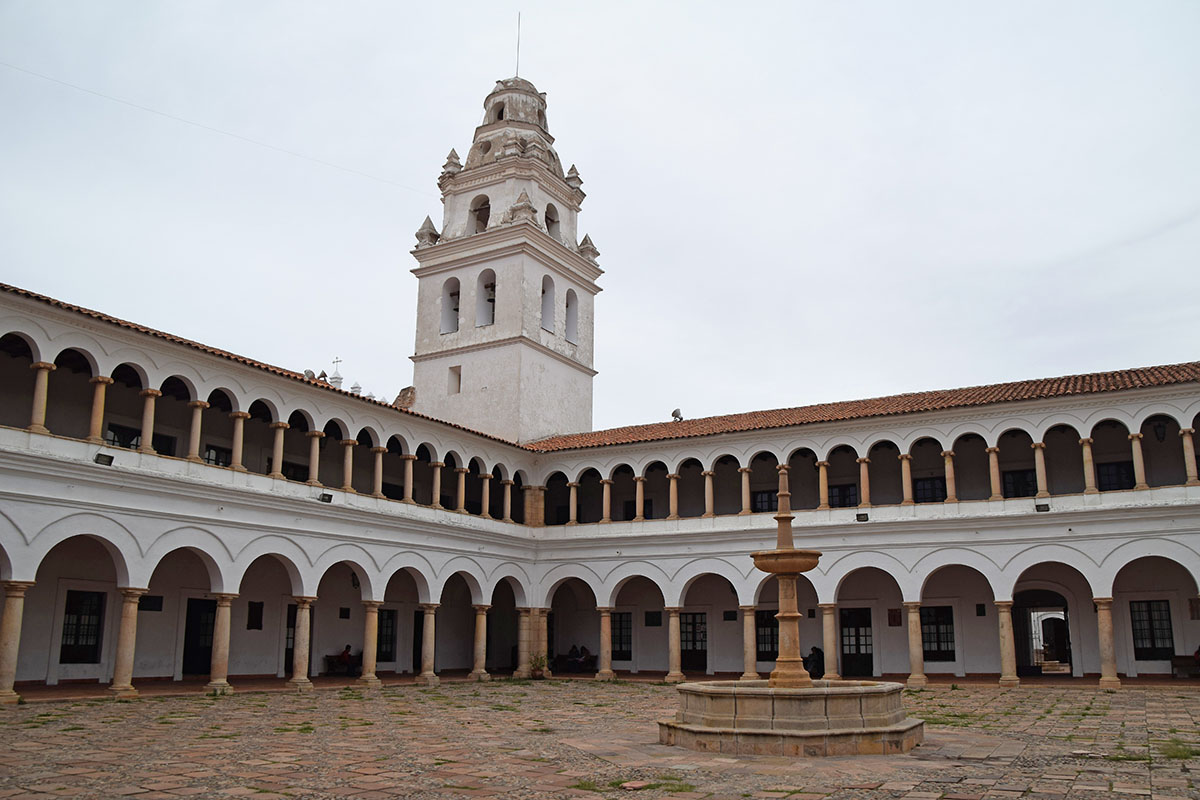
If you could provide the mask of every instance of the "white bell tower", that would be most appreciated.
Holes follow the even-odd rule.
[[[518,443],[592,429],[593,307],[601,270],[595,261],[599,253],[586,235],[577,242],[577,219],[585,195],[574,165],[565,175],[547,128],[545,95],[523,78],[500,80],[484,102],[485,113],[464,164],[452,149],[438,181],[445,209],[441,234],[428,217],[416,234],[419,289],[414,365],[415,411]]]

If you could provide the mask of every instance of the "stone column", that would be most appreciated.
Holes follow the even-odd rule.
[[[859,478],[860,490],[858,507],[863,508],[867,508],[871,507],[870,496],[870,486],[869,467],[870,459],[865,457],[861,457],[855,460],[859,467]]]
[[[455,513],[466,514],[465,499],[465,484],[466,476],[469,472],[468,468],[458,467],[454,469],[456,476],[455,501]]]
[[[486,670],[487,615],[490,605],[473,605],[475,613],[474,644],[473,651],[473,668],[469,678],[479,681],[488,681],[492,678]]]
[[[818,470],[819,510],[826,510],[830,508],[829,501],[829,493],[828,472],[829,462],[825,461],[817,461]]]
[[[989,500],[995,501],[1004,499],[998,455],[999,451],[999,447],[987,447],[986,451],[988,455],[989,465],[989,474],[991,493]]]
[[[578,492],[579,482],[568,482],[569,495],[568,508],[568,518],[567,525],[576,525],[578,521]]]
[[[228,683],[228,668],[231,626],[231,603],[239,595],[232,593],[216,593],[212,595],[216,600],[216,609],[214,625],[210,666],[210,680],[205,688],[211,694],[222,695],[232,693],[234,688]]]
[[[5,597],[3,616],[0,620],[0,704],[15,704],[20,702],[20,695],[14,691],[23,616],[25,592],[35,584],[31,581],[5,581],[4,586]]]
[[[1121,685],[1117,672],[1112,614],[1113,598],[1093,598],[1097,613],[1097,618],[1101,675],[1098,686],[1104,689],[1119,689]]]
[[[603,479],[600,481],[602,488],[602,515],[600,523],[605,524],[612,522],[611,513],[611,487],[614,482],[610,479]]]
[[[664,609],[668,614],[669,670],[664,680],[669,683],[683,682],[685,678],[681,670],[681,660],[680,607],[668,607]]]
[[[514,481],[510,480],[502,480],[501,484],[503,487],[502,512],[503,514],[502,521],[510,523],[514,521],[511,519],[512,494],[512,489],[514,485]]]
[[[420,685],[435,686],[440,683],[440,679],[435,673],[436,613],[439,604],[433,603],[424,603],[419,606],[424,611],[422,637],[421,672],[416,678],[416,683]]]
[[[1142,433],[1131,433],[1128,437],[1131,443],[1132,458],[1135,478],[1134,490],[1146,490],[1150,488],[1147,483],[1146,476],[1144,458],[1141,443],[1142,437]]]
[[[155,454],[156,452],[153,447],[153,436],[155,424],[155,406],[156,398],[162,395],[161,391],[153,389],[147,389],[140,392],[140,396],[144,399],[143,406],[140,445],[137,451],[148,454]]]
[[[1044,498],[1049,497],[1047,475],[1045,461],[1045,444],[1042,442],[1035,442],[1031,446],[1034,451],[1035,463],[1035,473],[1037,489],[1035,496],[1037,498]]]
[[[741,503],[742,507],[738,515],[747,515],[752,513],[751,484],[750,482],[752,470],[750,467],[740,467],[738,471],[741,477]]]
[[[540,527],[544,525],[544,508],[542,498],[536,486],[527,486],[522,489],[524,496],[524,525],[531,527]]]
[[[320,441],[326,434],[322,431],[310,431],[305,434],[310,439],[309,454],[309,477],[306,483],[312,486],[322,486],[319,477]]]
[[[702,517],[709,518],[715,516],[714,470],[707,470],[702,472],[704,479],[704,488],[705,510]]]
[[[293,642],[293,654],[292,677],[287,684],[299,692],[310,691],[314,688],[308,676],[311,629],[310,624],[311,605],[316,601],[317,597],[297,596],[292,598],[297,606]]]
[[[416,502],[413,497],[414,486],[413,472],[416,455],[404,454],[400,456],[403,463],[403,497],[401,502],[412,504]],[[433,501],[438,502],[436,496]],[[439,478],[439,490],[440,488],[440,476]]]
[[[355,439],[343,439],[338,442],[343,448],[343,479],[341,489],[347,492],[354,492],[352,483],[353,479],[353,462],[354,448],[359,442]]]
[[[1186,485],[1191,486],[1200,485],[1200,479],[1197,474],[1197,465],[1196,454],[1193,435],[1195,430],[1191,428],[1181,428],[1179,434],[1182,441],[1184,459],[1185,463]]]
[[[611,620],[612,607],[596,607],[600,617],[600,633],[599,668],[595,678],[604,681],[615,679],[615,674],[612,668],[612,643]]]
[[[479,477],[481,481],[481,507],[480,516],[484,518],[492,518],[490,512],[490,485],[493,475],[489,473],[481,473]]]
[[[1085,488],[1084,494],[1094,494],[1098,493],[1092,448],[1093,438],[1082,438],[1078,440],[1082,450],[1083,475]]]
[[[372,497],[381,498],[385,497],[382,490],[383,486],[383,459],[384,455],[387,451],[387,447],[373,447],[369,450],[373,455],[374,460],[373,465]]]
[[[290,427],[287,422],[272,422],[268,427],[274,431],[272,453],[271,471],[267,477],[279,479],[283,479],[282,469],[284,442],[284,431]]]
[[[910,674],[906,684],[908,689],[921,689],[927,685],[927,679],[924,673],[923,639],[921,627],[920,612],[921,606],[920,602],[903,602],[906,617],[908,640],[908,651],[910,667]]]
[[[228,415],[232,422],[232,436],[231,461],[230,468],[239,471],[248,471],[243,464],[244,456],[244,421],[250,418],[250,414],[246,412],[232,412]]]
[[[954,457],[955,453],[951,450],[946,450],[941,453],[944,460],[944,476],[946,488],[946,495],[945,502],[957,502]]]
[[[779,648],[775,667],[769,677],[769,686],[783,688],[803,688],[811,685],[811,679],[804,666],[800,648],[798,623],[801,616],[798,607],[798,573],[776,573],[779,601],[779,610],[776,615],[779,625]]]
[[[89,430],[87,441],[97,444],[102,444],[104,440],[103,422],[107,387],[113,383],[113,379],[105,376],[91,378],[90,383],[94,386],[93,393]]]
[[[909,454],[900,454],[898,457],[901,463],[902,499],[901,505],[913,505],[913,487],[911,469],[911,464],[912,456]]]
[[[36,362],[31,365],[31,369],[35,371],[35,381],[32,400],[31,419],[28,430],[38,433],[49,433],[45,423],[47,407],[48,389],[48,376],[50,372],[55,370],[56,366],[52,363],[44,362]]]
[[[530,678],[530,638],[531,634],[530,625],[530,609],[518,607],[518,662],[513,678]]]
[[[1001,674],[999,682],[1000,687],[1015,687],[1021,685],[1016,670],[1015,644],[1011,613],[1013,601],[994,601],[997,610],[1000,651],[1000,664]]]
[[[437,509],[443,508],[440,502],[441,490],[441,471],[444,466],[443,462],[430,462],[432,473],[431,507]]]
[[[546,678],[552,677],[552,672],[550,666],[550,653],[548,649],[548,616],[550,609],[546,608],[531,609],[532,618],[536,626],[535,638],[536,644],[534,650],[534,654],[540,654],[546,659],[546,666],[544,672]]]
[[[364,618],[364,641],[362,655],[362,670],[357,683],[367,687],[377,687],[383,684],[376,674],[378,650],[378,611],[382,603],[378,601],[363,601],[365,613]]]
[[[739,680],[759,680],[760,676],[757,671],[757,636],[755,612],[756,606],[738,606],[742,615],[743,631],[743,655],[744,671]]]
[[[108,691],[117,698],[136,698],[139,692],[132,686],[132,676],[135,654],[139,598],[149,590],[142,588],[117,587],[122,597],[122,602],[117,645],[115,657],[113,679]]]
[[[679,519],[679,502],[678,487],[680,476],[677,474],[668,474],[669,504],[669,513],[667,519]]]
[[[190,401],[187,406],[192,410],[188,450],[186,460],[194,462],[203,463],[200,453],[202,429],[202,416],[203,410],[209,407],[209,403],[202,401]]]
[[[839,656],[838,623],[835,603],[820,603],[819,607],[822,615],[822,638],[825,655],[825,673],[824,678],[830,680],[836,680],[840,679],[838,671]]]
[[[642,521],[645,519],[644,514],[644,509],[645,491],[644,493],[645,478],[641,476],[636,476],[632,479],[635,483],[635,512],[634,521]]]

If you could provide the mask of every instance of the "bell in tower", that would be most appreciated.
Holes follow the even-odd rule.
[[[428,218],[416,233],[416,274],[419,284],[414,376],[416,411],[512,441],[521,442],[591,429],[593,361],[593,308],[601,270],[596,262],[598,252],[587,236],[578,239],[578,217],[585,195],[575,166],[564,172],[547,127],[545,95],[523,78],[499,80],[484,102],[484,117],[464,160],[452,149],[438,179],[444,210],[440,233]]]

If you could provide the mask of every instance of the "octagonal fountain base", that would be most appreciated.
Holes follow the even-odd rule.
[[[767,680],[684,683],[678,686],[681,708],[674,719],[659,721],[660,743],[701,751],[743,755],[778,755],[802,757],[907,753],[923,741],[923,721],[906,717],[901,700],[902,684],[845,680],[814,680],[811,688],[769,688]]]

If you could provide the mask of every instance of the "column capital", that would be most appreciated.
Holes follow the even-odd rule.
[[[419,606],[424,612],[429,613],[436,611],[440,605],[439,603],[420,603]]]
[[[678,615],[684,607],[680,606],[671,607],[669,606],[664,607],[664,611],[668,612],[671,615]]]
[[[1130,433],[1127,438],[1131,441],[1137,440],[1141,440],[1144,436],[1140,433]]]
[[[1036,450],[1045,449],[1045,442],[1034,442],[1031,444],[1031,448]]]
[[[400,456],[401,460],[408,461],[413,461],[417,460],[417,456],[414,454],[401,454]]]
[[[216,599],[218,606],[230,606],[233,600],[240,596],[236,593],[215,593],[209,593],[209,597]]]
[[[570,488],[577,488],[581,485],[580,484],[579,482],[568,482],[566,485]]]
[[[919,601],[903,601],[902,605],[905,609],[912,610],[919,610],[923,604]]]
[[[117,587],[118,591],[120,592],[127,602],[134,600],[148,593],[148,588],[124,587]]]
[[[1010,611],[1013,605],[1014,604],[1012,600],[994,600],[993,603],[998,609],[1003,610]]]
[[[428,465],[432,468],[441,468],[445,467],[445,462],[430,461]]]
[[[602,479],[599,481],[601,485],[612,485],[614,481],[611,479]]]
[[[243,420],[248,419],[252,416],[248,412],[240,411],[230,412],[227,416],[231,419],[241,419]]]
[[[472,606],[476,613],[485,613],[490,610],[491,606],[490,604],[474,604]]]
[[[632,480],[636,483],[645,482],[646,478],[642,476],[634,476]]]
[[[490,480],[495,477],[490,473],[480,473],[478,476],[480,480]]]
[[[11,597],[23,597],[28,589],[35,585],[35,581],[22,581],[10,580],[3,582],[4,591],[6,596]]]
[[[1089,445],[1093,444],[1094,440],[1089,437],[1079,438],[1079,445]]]
[[[715,475],[715,471],[711,470],[703,470],[700,474],[704,477],[710,477]]]
[[[1091,599],[1095,605],[1100,608],[1108,608],[1112,606],[1113,602],[1113,597],[1095,597]]]
[[[898,460],[905,461],[911,461],[912,455],[908,453],[902,453],[898,455]]]
[[[752,468],[748,467],[739,467],[737,471],[743,474],[747,474],[752,472]]]
[[[669,474],[666,476],[669,480],[676,481],[674,480],[679,480],[680,476],[681,475],[675,474]]]
[[[757,610],[757,606],[753,605],[739,605],[738,608],[740,611],[749,613],[750,612],[754,612]]]
[[[786,473],[789,469],[789,465],[786,463],[778,464],[774,467],[777,471]]]
[[[870,459],[867,457],[856,457],[856,463],[861,464],[870,464]]]
[[[946,450],[941,452],[941,456],[945,458],[953,458],[955,455],[954,451],[950,450]]]
[[[509,479],[504,479],[502,480],[501,481],[501,485],[508,486],[516,485],[514,481]]]
[[[52,363],[39,361],[40,362],[35,362],[30,365],[30,369],[36,371],[40,370],[53,371],[56,369],[56,365]]]
[[[357,445],[358,443],[357,439],[341,439],[338,443],[343,446],[347,447],[351,447]]]
[[[458,474],[465,474],[469,473],[469,469],[464,467],[456,467],[453,471]]]
[[[611,607],[601,607],[597,606],[596,611],[602,615],[607,615],[612,613],[614,609]]]
[[[368,610],[380,608],[384,603],[381,601],[367,600],[362,602],[363,606]]]
[[[162,396],[162,392],[156,389],[144,389],[139,392],[139,396],[144,398],[147,397],[158,397]]]
[[[268,427],[274,430],[285,430],[290,427],[288,423],[284,422],[271,422]]]
[[[309,438],[313,438],[317,439],[324,438],[326,434],[322,431],[309,431],[305,433],[305,436]]]
[[[823,467],[828,468],[830,462],[828,461],[817,461],[816,464],[817,467]]]
[[[1194,433],[1194,429],[1189,427],[1181,428],[1179,432],[1179,436],[1190,435]]]
[[[985,452],[990,453],[999,453],[999,446],[989,447],[985,448]]]
[[[189,401],[186,407],[190,408],[195,409],[195,408],[206,409],[210,407],[210,405],[207,401],[196,400],[194,401]]]
[[[383,454],[388,452],[388,448],[381,446],[378,446],[370,448],[370,452],[373,453]]]
[[[824,610],[832,610],[836,608],[837,604],[835,603],[818,603],[818,607]]]
[[[90,379],[88,383],[94,384],[98,384],[109,385],[115,382],[111,377],[105,376],[97,376]]]
[[[300,608],[309,608],[316,602],[318,598],[314,596],[293,596],[292,599]]]

